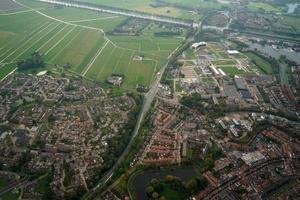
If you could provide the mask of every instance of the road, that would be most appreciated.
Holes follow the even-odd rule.
[[[111,177],[112,177],[114,172],[119,165],[124,159],[129,152],[133,144],[135,139],[139,132],[142,123],[145,116],[149,110],[158,90],[158,87],[161,80],[163,74],[168,65],[168,61],[160,70],[157,74],[155,79],[151,85],[149,92],[145,94],[142,109],[140,113],[134,130],[133,135],[129,143],[124,151],[112,168],[104,175],[96,186],[92,189],[91,189],[89,194],[87,198],[91,197],[96,190],[102,185],[108,181],[109,181]],[[169,55],[168,59],[176,52],[178,48],[177,48]]]
[[[19,188],[24,187],[30,184],[32,182],[28,182],[26,179],[22,179],[20,180],[8,185],[8,186],[5,187],[0,190],[0,196],[4,195],[6,193]]]
[[[86,9],[95,11],[108,13],[112,14],[138,18],[148,20],[178,25],[180,26],[191,27],[194,25],[192,21],[183,20],[169,17],[165,17],[161,16],[148,14],[140,12],[122,9],[116,9],[105,6],[101,7],[100,5],[83,2],[75,1],[67,1],[67,2],[60,0],[38,0],[36,1],[47,3],[66,6],[71,7]]]

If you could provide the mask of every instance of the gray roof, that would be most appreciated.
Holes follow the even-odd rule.
[[[247,87],[243,79],[238,77],[236,77],[234,78],[236,86],[239,90],[247,90]]]

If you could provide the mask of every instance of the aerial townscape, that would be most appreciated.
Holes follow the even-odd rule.
[[[0,0],[0,200],[232,200],[300,200],[300,0]]]

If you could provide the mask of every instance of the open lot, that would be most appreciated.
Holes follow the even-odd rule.
[[[112,74],[121,74],[125,76],[124,82],[122,88],[127,90],[131,90],[135,88],[137,84],[148,86],[154,78],[156,73],[166,62],[167,56],[178,46],[182,39],[179,35],[168,37],[160,37],[154,34],[157,32],[169,31],[168,28],[151,23],[146,27],[144,32],[137,36],[114,36],[106,34],[128,18],[117,16],[89,11],[72,8],[59,8],[27,0],[19,0],[20,3],[24,4],[27,11],[18,13],[4,15],[0,15],[0,62],[2,66],[0,70],[1,77],[5,77],[10,72],[15,69],[17,61],[24,59],[34,52],[38,51],[44,54],[44,58],[48,66],[63,66],[67,63],[70,67],[70,71],[82,76],[96,81],[103,82]],[[142,57],[142,60],[138,60],[132,59],[137,56]],[[29,10],[33,8],[36,10]]]

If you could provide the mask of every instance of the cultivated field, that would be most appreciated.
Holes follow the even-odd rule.
[[[108,6],[132,10],[135,10],[148,13],[162,15],[172,17],[178,17],[186,19],[193,19],[197,20],[201,19],[202,16],[198,15],[194,15],[189,12],[186,10],[182,10],[174,7],[168,6],[159,6],[159,4],[155,4],[154,1],[150,0],[142,0],[144,1],[138,0],[100,0],[102,1],[96,0],[81,0],[81,1],[98,4]],[[203,5],[204,2],[206,6],[206,1],[201,1],[201,4],[198,4],[199,0],[198,1],[194,0],[185,0],[184,5],[192,6],[196,5],[191,2],[188,1],[192,1],[197,2],[197,5]],[[164,2],[169,3],[173,3],[173,0],[167,0]],[[208,5],[212,5],[215,3],[212,3]]]
[[[57,7],[28,0],[18,0],[23,6],[21,12],[10,12],[0,15],[0,69],[1,75],[0,79],[10,72],[15,69],[17,61],[27,58],[33,52],[38,51],[44,54],[44,58],[49,68],[56,66],[62,67],[66,64],[71,65],[69,70],[77,74],[96,81],[103,82],[112,74],[121,74],[125,76],[124,84],[122,85],[122,89],[131,90],[135,88],[137,84],[148,86],[155,77],[156,72],[165,64],[168,56],[179,44],[183,40],[180,35],[168,37],[159,37],[154,34],[157,32],[170,31],[170,27],[159,26],[153,23],[149,23],[142,33],[137,36],[124,36],[112,35],[106,34],[125,21],[127,17],[117,16],[72,8],[67,8]],[[133,59],[137,57],[142,57],[142,60]],[[182,30],[180,34],[185,34]],[[11,0],[2,0],[6,2]]]

